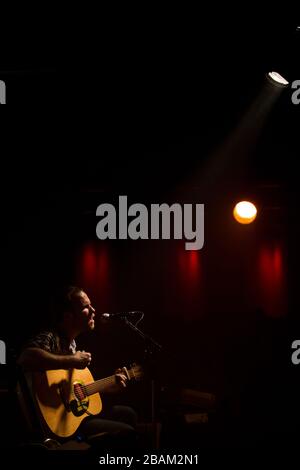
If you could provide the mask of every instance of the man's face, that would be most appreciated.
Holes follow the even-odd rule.
[[[90,300],[86,293],[82,291],[80,294],[76,295],[73,299],[73,303],[74,319],[79,330],[82,332],[89,330],[93,330],[95,325],[94,319],[95,315],[95,310],[91,304]]]

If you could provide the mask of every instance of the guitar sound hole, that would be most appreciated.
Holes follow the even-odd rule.
[[[77,399],[81,401],[85,399],[86,397],[82,384],[78,383],[75,383],[74,386],[74,393]]]

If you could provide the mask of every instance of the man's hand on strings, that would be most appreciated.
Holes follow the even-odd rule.
[[[121,388],[125,388],[127,387],[127,383],[128,379],[126,374],[125,374],[123,369],[119,368],[115,371],[116,384],[117,383]]]

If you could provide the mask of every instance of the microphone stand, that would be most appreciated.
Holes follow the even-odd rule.
[[[151,337],[143,332],[125,316],[123,319],[126,325],[129,327],[143,339],[145,343],[145,352],[150,358],[156,352],[162,352],[162,346],[158,343]],[[154,448],[157,449],[159,448],[159,444],[158,425],[156,418],[156,398],[155,381],[152,375],[151,382],[151,420],[152,428],[154,432],[153,436],[153,440]]]

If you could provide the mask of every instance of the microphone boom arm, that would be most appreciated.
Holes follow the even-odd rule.
[[[123,319],[126,325],[127,325],[140,336],[141,336],[144,341],[159,352],[161,352],[162,348],[162,346],[158,343],[151,337],[148,335],[147,335],[142,331],[134,324],[130,321],[129,321],[127,317],[124,317]]]

